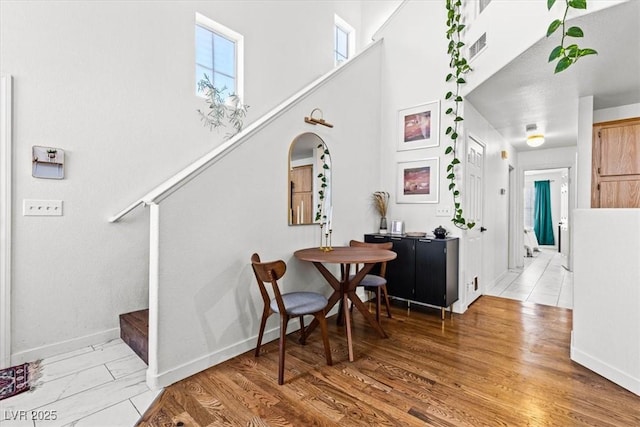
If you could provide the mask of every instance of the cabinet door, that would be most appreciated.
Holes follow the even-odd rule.
[[[420,239],[416,244],[416,288],[414,300],[446,308],[458,300],[458,263],[459,239],[440,240],[436,239]]]
[[[398,237],[390,237],[390,241],[394,243],[392,250],[397,253],[397,258],[387,263],[387,288],[389,295],[405,299],[414,300],[415,270],[415,240],[411,239],[405,239]]]
[[[446,248],[444,240],[428,239],[421,239],[416,242],[416,281],[415,300],[421,302],[438,306],[444,307],[446,299]]]

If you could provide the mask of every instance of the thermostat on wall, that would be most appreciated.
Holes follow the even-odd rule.
[[[36,178],[63,179],[64,177],[64,150],[52,147],[34,146],[32,148],[32,176]]]

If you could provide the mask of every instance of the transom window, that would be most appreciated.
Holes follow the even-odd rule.
[[[206,75],[216,88],[222,92],[224,97],[234,94],[242,98],[243,84],[242,74],[243,70],[242,64],[243,36],[212,20],[202,15],[197,13],[195,31],[195,78],[196,94],[201,95],[198,91],[198,82],[204,79]]]
[[[338,65],[347,60],[354,54],[355,48],[355,30],[345,21],[335,14],[334,37],[334,57],[335,65]]]

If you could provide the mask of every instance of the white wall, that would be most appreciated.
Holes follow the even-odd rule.
[[[197,11],[245,35],[245,100],[250,106],[247,122],[252,121],[333,67],[333,28],[335,12],[358,27],[361,20],[357,2],[264,2],[260,1],[174,2],[129,1],[125,2],[0,2],[0,73],[14,75],[14,128],[13,323],[12,351],[14,362],[30,360],[118,336],[118,314],[146,307],[148,295],[148,213],[141,209],[118,224],[109,224],[106,219],[222,141],[225,132],[211,132],[202,125],[195,109],[205,107],[202,100],[194,95],[194,15]],[[53,146],[66,150],[66,177],[59,181],[31,178],[31,145]],[[22,217],[23,199],[55,199],[64,200],[64,217]],[[280,153],[265,153],[264,164],[280,160]]]
[[[380,50],[379,45],[343,68],[341,72],[318,90],[280,116],[276,120],[162,202],[160,206],[160,281],[159,285],[157,370],[150,364],[149,383],[156,386],[166,385],[254,347],[262,311],[262,301],[249,262],[252,252],[258,252],[263,260],[285,259],[289,267],[282,283],[282,291],[306,289],[330,294],[331,288],[311,264],[299,261],[293,257],[294,250],[320,245],[318,225],[288,227],[287,222],[288,155],[290,143],[302,132],[316,132],[326,143],[331,153],[332,171],[333,245],[342,245],[371,231],[374,215],[371,208],[371,194],[376,190],[379,159],[379,135],[376,125],[380,118],[379,66]],[[315,107],[322,108],[325,119],[334,125],[333,129],[305,124],[302,118]],[[273,338],[278,329],[278,317],[273,315],[268,324],[266,342]]]
[[[389,220],[399,219],[405,221],[405,231],[431,231],[441,224],[449,229],[453,228],[448,218],[435,218],[435,210],[438,204],[396,204],[397,190],[397,163],[427,158],[440,157],[440,203],[453,203],[446,189],[446,167],[444,155],[447,139],[444,131],[446,127],[443,111],[446,107],[440,103],[440,130],[439,134],[440,146],[416,150],[398,151],[398,111],[404,109],[442,99],[446,91],[443,81],[448,71],[444,20],[446,12],[442,4],[438,2],[407,2],[393,18],[376,36],[384,39],[384,48],[382,68],[382,89],[381,156],[379,189],[390,192],[391,198],[388,215]],[[374,217],[369,231],[375,230],[378,224]]]
[[[640,209],[590,209],[592,130],[592,124],[635,117],[640,117],[640,103],[593,111],[593,96],[580,98],[578,129],[579,190],[578,209],[574,211],[572,244],[574,259],[574,279],[573,328],[571,351],[571,359],[629,390],[640,395],[640,306],[638,255],[640,251]],[[592,314],[614,304],[617,308],[604,317]]]
[[[578,105],[577,134],[577,155],[576,186],[577,190],[576,199],[576,208],[587,208],[591,207],[591,188],[593,132],[593,110],[594,98],[592,95],[579,98]]]
[[[640,396],[640,285],[640,267],[637,260],[640,249],[640,209],[577,209],[574,213],[574,223],[575,231],[573,248],[575,253],[573,329],[570,358]],[[607,315],[597,315],[605,310]]]
[[[364,46],[370,43],[375,33],[389,18],[400,6],[403,2],[403,0],[378,0],[376,1],[362,1],[362,21],[361,42]]]
[[[593,123],[599,123],[632,118],[636,118],[640,117],[640,104],[631,104],[627,105],[604,109],[596,110],[593,113]]]
[[[438,147],[398,152],[398,111],[421,104],[443,99],[447,91],[452,88],[443,81],[449,70],[445,35],[446,11],[441,2],[421,2],[411,1],[403,4],[394,16],[375,36],[384,38],[382,101],[380,190],[389,191],[392,195],[388,218],[404,220],[406,231],[431,231],[439,225],[444,225],[454,236],[461,237],[459,287],[460,301],[454,305],[454,311],[463,312],[467,305],[464,283],[466,271],[464,233],[453,225],[449,216],[437,218],[435,209],[439,206],[454,208],[446,177],[446,168],[451,156],[443,154],[450,140],[444,132],[451,122],[444,112],[450,105],[443,101],[440,105],[440,143]],[[507,268],[507,252],[508,198],[499,194],[499,188],[508,188],[508,162],[500,158],[500,150],[507,150],[514,159],[515,154],[499,135],[471,105],[465,103],[465,131],[486,144],[485,163],[486,207],[497,205],[501,206],[498,214],[485,215],[488,231],[483,250],[484,254],[482,273],[485,283],[493,282]],[[397,163],[433,157],[440,158],[440,191],[438,204],[396,204],[397,181]],[[370,232],[376,229],[375,217],[370,226]],[[458,171],[459,176],[463,177],[464,170],[461,166]],[[458,149],[464,152],[463,141]],[[461,182],[460,187],[464,195],[464,189]]]
[[[469,92],[506,65],[539,40],[545,38],[548,26],[555,19],[560,19],[564,10],[564,2],[557,2],[551,11],[547,11],[546,2],[537,0],[520,0],[516,1],[492,1],[481,14],[474,18],[477,7],[477,2],[466,2],[465,21],[467,25],[465,39],[469,45],[475,42],[483,33],[487,32],[487,48],[473,59],[471,65],[475,71],[468,75],[465,91]],[[616,5],[629,0],[589,0],[587,10],[570,9],[568,19]]]

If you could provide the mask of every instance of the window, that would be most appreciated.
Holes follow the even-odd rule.
[[[524,196],[524,228],[533,230],[534,225],[534,217],[535,195],[535,190],[534,186],[533,181],[525,181]]]
[[[350,58],[354,54],[355,48],[355,30],[345,21],[335,14],[334,37],[334,59],[335,65],[338,65]]]
[[[243,90],[243,36],[216,22],[196,12],[195,41],[195,80],[196,94],[201,95],[198,91],[197,84],[206,74],[218,90],[225,88],[224,95],[235,94],[242,98]]]

